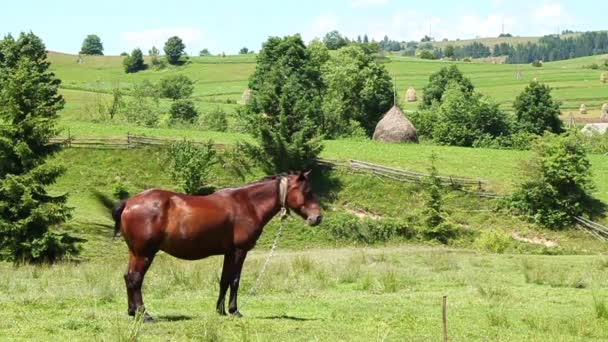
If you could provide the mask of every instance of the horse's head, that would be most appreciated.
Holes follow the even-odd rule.
[[[311,171],[307,171],[289,175],[287,185],[287,192],[285,200],[285,205],[307,221],[308,225],[315,226],[321,223],[322,217],[322,212],[316,197],[312,192],[309,178]]]

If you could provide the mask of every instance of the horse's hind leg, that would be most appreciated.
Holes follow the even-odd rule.
[[[232,278],[230,282],[230,292],[229,309],[229,313],[237,317],[242,317],[242,315],[239,311],[237,305],[237,298],[240,280],[242,268],[248,251],[242,250],[236,250],[235,254],[234,263],[234,273]]]
[[[141,290],[145,273],[146,273],[154,258],[154,253],[150,256],[142,256],[136,255],[130,250],[128,269],[124,277],[126,285],[128,297],[128,314],[134,316],[138,310],[145,310]],[[144,321],[150,321],[153,319],[146,313],[144,313]]]

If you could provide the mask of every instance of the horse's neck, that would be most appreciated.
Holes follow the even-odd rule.
[[[277,180],[273,179],[256,184],[249,189],[248,198],[251,202],[251,206],[254,208],[257,217],[260,222],[260,229],[280,211],[280,202],[279,200]]]

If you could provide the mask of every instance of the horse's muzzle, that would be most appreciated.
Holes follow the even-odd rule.
[[[321,215],[318,215],[314,216],[309,216],[307,219],[307,223],[311,226],[316,226],[320,224],[322,220],[322,216]]]

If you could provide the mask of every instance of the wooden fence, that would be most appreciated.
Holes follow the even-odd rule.
[[[133,135],[128,133],[125,137],[91,137],[81,138],[69,135],[66,137],[57,137],[49,139],[51,144],[59,144],[67,148],[80,148],[103,149],[128,149],[146,147],[160,147],[168,145],[175,142],[182,141],[183,139],[153,137]],[[222,149],[226,146],[223,144],[214,143],[214,147],[218,149]],[[203,142],[192,141],[196,144],[203,144]]]

